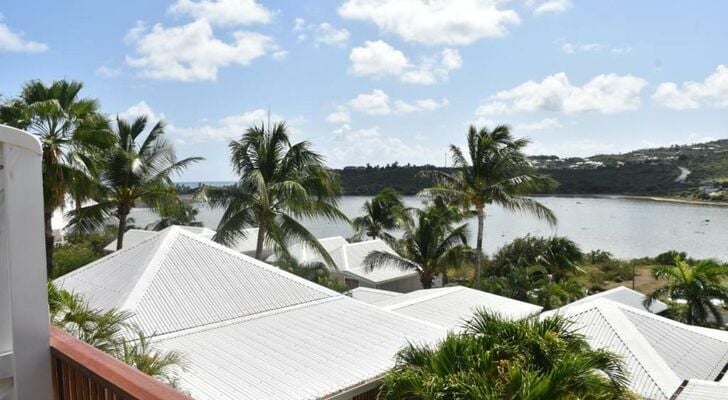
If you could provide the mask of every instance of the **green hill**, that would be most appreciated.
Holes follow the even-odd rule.
[[[728,139],[704,143],[638,150],[623,154],[606,154],[583,158],[561,158],[554,156],[531,156],[534,166],[542,173],[550,175],[560,183],[556,194],[618,194],[641,195],[686,195],[700,197],[711,191],[724,189],[728,190]],[[404,194],[411,195],[431,185],[431,181],[421,176],[422,171],[435,168],[439,170],[448,171],[445,167],[401,165],[395,164],[384,166],[347,167],[338,171],[346,195],[372,195],[387,187],[392,187]]]

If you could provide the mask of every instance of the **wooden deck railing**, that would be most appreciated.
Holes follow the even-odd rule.
[[[129,366],[93,347],[77,339],[57,328],[50,327],[50,343],[54,400],[191,400],[188,396]]]

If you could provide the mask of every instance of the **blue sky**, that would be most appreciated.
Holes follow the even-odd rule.
[[[252,0],[75,1],[71,2],[6,0],[0,3],[0,93],[6,98],[17,94],[22,83],[30,79],[75,79],[85,82],[84,95],[98,98],[107,114],[127,116],[144,113],[166,120],[180,156],[201,155],[208,160],[189,170],[180,180],[229,180],[232,176],[227,157],[227,144],[248,126],[263,119],[269,106],[274,119],[286,119],[298,140],[309,139],[333,167],[391,162],[444,165],[448,144],[462,144],[467,124],[511,124],[516,135],[533,139],[528,152],[567,156],[626,151],[637,148],[728,137],[728,23],[728,3],[720,1],[674,1],[502,0],[392,0],[282,1]]]

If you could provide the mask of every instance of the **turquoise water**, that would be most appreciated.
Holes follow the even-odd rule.
[[[485,250],[490,253],[514,238],[528,234],[545,236],[555,234],[569,237],[580,245],[584,251],[600,249],[606,250],[621,258],[635,258],[654,255],[673,249],[687,252],[690,256],[703,258],[710,257],[728,260],[728,208],[616,198],[540,197],[540,201],[553,210],[559,221],[555,228],[530,216],[510,213],[496,207],[489,209],[486,221]],[[317,237],[351,235],[351,229],[346,224],[315,220],[304,223]],[[346,196],[341,201],[340,208],[347,216],[355,217],[368,197]],[[222,214],[222,210],[212,210],[199,203],[198,220],[214,230]],[[154,219],[153,215],[146,209],[134,209],[131,215],[141,227]],[[476,234],[477,224],[473,220],[469,224],[472,245]],[[418,206],[421,202],[415,197],[407,197],[406,202],[411,206]]]

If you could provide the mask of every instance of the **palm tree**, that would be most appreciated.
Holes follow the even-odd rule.
[[[459,147],[452,145],[450,149],[455,172],[451,174],[439,171],[432,171],[428,174],[435,179],[435,187],[424,190],[424,195],[440,195],[458,203],[466,212],[477,217],[478,225],[476,249],[476,288],[480,288],[483,259],[484,226],[487,206],[495,204],[511,211],[529,212],[555,225],[556,219],[552,211],[537,201],[523,196],[542,190],[551,190],[557,183],[549,177],[536,174],[522,150],[530,142],[526,139],[516,139],[511,135],[509,126],[500,125],[491,131],[484,127],[477,131],[476,126],[470,126],[467,137],[468,153],[467,157]]]
[[[661,299],[683,300],[687,303],[684,312],[684,320],[689,324],[707,325],[709,314],[713,317],[717,325],[723,327],[724,321],[720,309],[712,301],[719,300],[728,303],[728,266],[719,263],[714,260],[701,260],[692,265],[679,256],[675,256],[674,265],[662,265],[654,267],[653,274],[655,278],[667,280],[667,284],[653,291],[645,300],[645,305],[649,307],[654,300]]]
[[[395,368],[384,377],[379,396],[382,400],[406,399],[410,400],[441,399],[476,399],[492,400],[505,399],[538,400],[567,399],[598,400],[636,399],[627,389],[628,377],[618,356],[608,351],[591,349],[582,335],[576,333],[568,320],[558,316],[542,319],[535,316],[519,321],[512,321],[481,311],[465,324],[463,334],[452,334],[435,346],[419,346],[411,343],[397,354]]]
[[[178,370],[185,370],[186,366],[182,353],[176,351],[158,352],[150,342],[149,339],[141,330],[135,329],[134,331],[135,339],[122,342],[116,357],[128,365],[132,366],[144,373],[176,388],[178,387]]]
[[[371,269],[388,266],[394,266],[404,270],[410,270],[419,272],[421,282],[424,288],[431,288],[435,277],[439,274],[445,272],[446,268],[457,264],[464,258],[467,251],[467,223],[452,229],[448,220],[444,218],[440,209],[434,208],[430,208],[423,210],[411,210],[416,216],[402,226],[403,232],[403,238],[392,244],[395,254],[384,251],[372,251],[364,258],[364,265]]]
[[[366,236],[372,239],[381,239],[389,243],[394,242],[394,237],[386,231],[398,229],[401,225],[402,221],[406,218],[406,208],[400,194],[392,188],[386,188],[369,201],[366,201],[362,208],[363,215],[357,217],[352,220],[352,225],[355,230],[354,237],[359,238]]]
[[[160,231],[174,225],[202,227],[203,223],[199,221],[196,221],[196,217],[199,212],[196,208],[191,205],[181,201],[179,202],[164,205],[160,208],[159,213],[160,219],[147,225],[145,228],[147,230]]]
[[[67,195],[72,195],[77,204],[89,197],[95,172],[94,157],[100,151],[113,143],[113,138],[108,132],[108,122],[98,111],[98,102],[94,99],[80,98],[80,92],[84,86],[81,82],[61,80],[52,82],[49,86],[38,80],[28,81],[23,87],[20,96],[0,106],[0,122],[28,131],[38,136],[42,144],[45,239],[46,245],[46,264],[48,276],[52,274],[54,237],[51,222],[53,212],[63,206]]]
[[[127,219],[130,212],[140,201],[157,212],[161,209],[177,205],[181,202],[170,177],[203,158],[195,157],[177,160],[174,147],[164,139],[164,125],[161,120],[153,126],[144,140],[138,143],[147,126],[147,116],[140,116],[130,123],[120,118],[116,119],[115,145],[107,151],[101,163],[99,181],[96,190],[99,194],[95,204],[70,212],[71,218],[70,224],[75,230],[89,231],[101,228],[113,216],[118,221],[117,242],[117,250],[123,248],[123,238],[127,228]]]
[[[309,142],[305,141],[291,144],[285,123],[281,122],[268,127],[264,125],[250,127],[240,139],[230,142],[231,160],[235,172],[240,180],[233,186],[219,188],[213,187],[203,187],[201,195],[211,207],[221,207],[225,209],[213,240],[226,244],[230,244],[246,235],[246,227],[258,227],[255,258],[262,259],[264,242],[273,245],[285,256],[290,242],[303,242],[318,252],[329,265],[335,265],[330,256],[313,235],[298,220],[302,218],[325,218],[332,221],[339,220],[348,221],[347,217],[336,207],[341,193],[341,188],[334,174],[325,167],[323,157],[312,150]]]

